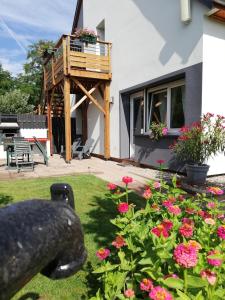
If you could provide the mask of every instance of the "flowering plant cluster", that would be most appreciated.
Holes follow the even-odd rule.
[[[80,38],[85,36],[86,38],[86,36],[91,37],[97,37],[97,35],[95,31],[93,30],[91,30],[87,28],[82,29],[82,28],[80,29],[76,29],[75,34],[74,32],[75,37]]]
[[[223,195],[223,190],[217,187],[208,187],[211,196],[207,198],[205,194],[189,197],[179,186],[175,176],[170,187],[164,180],[156,181],[151,181],[146,185],[140,209],[130,202],[129,195],[131,191],[129,185],[132,181],[132,177],[122,177],[125,185],[125,192],[116,185],[112,183],[108,185],[112,201],[115,205],[118,213],[116,218],[111,220],[117,230],[114,240],[109,244],[98,250],[96,254],[101,265],[92,273],[97,274],[101,285],[96,295],[91,300],[136,299],[169,300],[176,299],[184,300],[225,299],[225,216],[216,195]]]
[[[211,156],[215,155],[220,152],[224,152],[225,148],[225,117],[219,115],[215,116],[211,113],[207,113],[201,118],[200,122],[193,123],[190,127],[186,126],[180,129],[181,134],[179,137],[177,142],[173,145],[171,147],[178,159],[192,163],[198,164],[202,164],[208,160]]]
[[[158,140],[164,136],[166,136],[168,133],[168,129],[164,123],[160,123],[152,122],[150,126],[151,133],[150,137],[151,137],[156,140]]]

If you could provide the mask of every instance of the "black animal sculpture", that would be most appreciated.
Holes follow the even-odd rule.
[[[84,244],[84,239],[80,221],[74,210],[74,201],[73,192],[70,186],[66,184],[55,184],[51,186],[51,201],[37,199],[25,201],[7,206],[0,210],[0,300],[9,300],[14,295],[39,272],[52,279],[58,279],[67,277],[73,275],[80,269],[86,260],[87,254]]]

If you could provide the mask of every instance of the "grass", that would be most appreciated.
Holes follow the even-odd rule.
[[[50,185],[57,182],[62,182],[70,184],[74,190],[76,211],[80,217],[83,227],[85,235],[85,244],[88,251],[88,259],[83,269],[75,275],[67,279],[55,281],[49,279],[39,274],[20,291],[12,300],[33,300],[37,299],[48,300],[76,300],[89,299],[91,293],[93,293],[92,288],[96,290],[96,285],[91,274],[91,268],[96,265],[97,261],[95,254],[97,249],[102,245],[106,245],[112,241],[115,233],[115,229],[109,221],[116,213],[115,205],[105,197],[106,189],[106,183],[103,181],[91,175],[84,175],[80,176],[68,176],[39,179],[13,180],[8,182],[4,181],[0,182],[0,199],[1,203],[16,202],[27,199],[37,198],[50,199]]]

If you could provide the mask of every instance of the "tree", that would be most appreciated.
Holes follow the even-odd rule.
[[[3,69],[1,63],[0,66],[0,95],[2,95],[14,88],[14,82],[13,78],[10,73],[10,72],[7,71]]]
[[[4,95],[0,95],[0,112],[9,114],[11,113],[15,114],[32,112],[34,108],[34,106],[30,104],[28,104],[29,99],[29,95],[24,93],[19,90],[15,90],[17,89],[10,91],[5,93]]]
[[[41,96],[42,92],[43,78],[43,64],[44,66],[43,54],[50,49],[53,49],[54,45],[54,41],[39,40],[39,41],[29,46],[27,57],[27,61],[24,65],[24,74],[19,75],[16,80],[16,88],[21,90],[21,91],[30,95],[28,103],[36,106],[36,105],[40,103]]]

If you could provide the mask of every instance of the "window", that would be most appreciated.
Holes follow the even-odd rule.
[[[144,133],[144,97],[137,97],[133,99],[133,131],[134,135],[139,135]]]
[[[160,87],[153,89],[147,90],[146,109],[146,132],[148,131],[150,126],[152,122],[161,123],[165,123],[170,132],[173,132],[182,127],[185,123],[184,109],[185,99],[185,89],[184,82],[176,82],[166,86]]]

